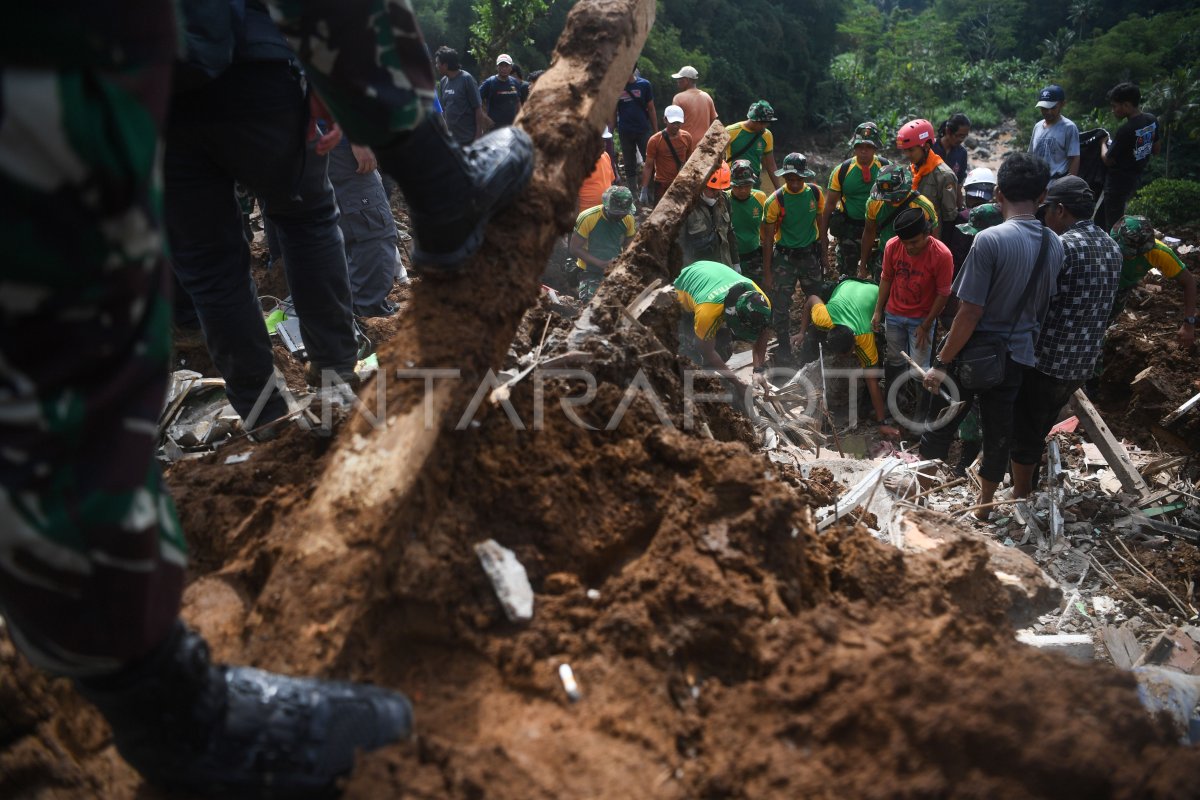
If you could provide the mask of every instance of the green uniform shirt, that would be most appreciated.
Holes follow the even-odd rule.
[[[787,248],[802,248],[813,244],[819,235],[818,220],[824,208],[824,195],[815,185],[806,183],[800,192],[793,194],[785,186],[773,193],[768,199],[764,212],[764,222],[769,223],[779,223],[775,232],[775,242],[780,246]]]
[[[763,215],[767,200],[766,193],[754,188],[746,200],[740,202],[728,189],[726,193],[729,198],[732,218],[739,254],[747,254],[761,247],[761,227],[763,220]]]
[[[811,311],[811,322],[817,327],[828,330],[837,325],[845,325],[855,334],[855,354],[863,368],[879,364],[879,355],[871,325],[879,291],[879,286],[871,282],[849,279],[840,283],[833,293],[828,304],[816,304]]]
[[[757,134],[744,128],[745,121],[728,126],[726,130],[729,136],[729,143],[726,148],[725,155],[725,160],[731,164],[733,160],[744,159],[750,162],[756,175],[761,175],[762,169],[762,157],[773,152],[773,136],[770,130],[763,130],[761,134],[753,144],[748,144]]]
[[[614,221],[605,216],[602,204],[588,209],[579,214],[574,231],[587,241],[587,252],[603,260],[610,260],[620,254],[622,245],[625,239],[633,236],[635,232],[635,221],[632,215],[627,215],[619,220]],[[577,259],[578,268],[587,271],[587,264],[581,259]]]
[[[881,200],[872,200],[867,203],[866,209],[866,220],[877,222],[881,217],[886,220],[885,224],[878,229],[878,241],[881,251],[895,235],[894,226],[895,220],[905,208],[920,208],[924,213],[929,224],[931,231],[939,222],[938,213],[932,202],[922,195],[916,194],[909,202],[898,207]]]
[[[1118,290],[1124,290],[1138,284],[1152,268],[1157,268],[1164,278],[1175,279],[1186,267],[1172,249],[1162,241],[1156,239],[1153,248],[1146,253],[1123,261],[1123,266],[1119,281]]]
[[[841,193],[840,207],[844,209],[849,218],[862,222],[866,216],[866,206],[874,182],[883,164],[879,158],[875,156],[869,169],[865,174],[855,158],[849,159],[832,172],[828,184],[828,189]],[[845,171],[844,178],[840,178],[839,174],[845,164],[849,165]]]
[[[698,261],[684,268],[674,283],[677,290],[677,298],[685,312],[694,314],[694,330],[699,339],[712,340],[723,323],[724,303],[730,289],[738,285],[745,285],[748,289],[766,295],[754,282],[726,265],[710,261]]]

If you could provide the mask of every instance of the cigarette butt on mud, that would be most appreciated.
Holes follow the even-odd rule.
[[[558,668],[558,674],[566,692],[568,698],[571,703],[577,703],[582,697],[572,669],[568,663],[561,663]]]

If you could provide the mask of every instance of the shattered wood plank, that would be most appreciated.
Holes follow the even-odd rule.
[[[299,575],[331,574],[350,585],[382,585],[390,559],[378,557],[400,532],[381,526],[390,508],[415,521],[430,513],[439,480],[447,480],[457,446],[445,444],[485,376],[500,367],[525,311],[538,300],[541,273],[556,241],[573,224],[579,189],[603,148],[600,135],[633,68],[656,14],[654,0],[582,0],[571,8],[549,68],[538,81],[516,122],[533,140],[536,161],[530,186],[489,224],[482,248],[456,277],[417,281],[394,338],[380,350],[381,373],[388,373],[385,398],[375,394],[381,378],[363,388],[364,409],[344,429],[305,508],[276,527],[286,546],[260,595],[257,610],[283,637],[321,620],[323,629],[317,662],[330,664],[353,631],[362,606],[338,597],[314,598]],[[248,644],[244,657],[266,667],[287,671],[292,656],[275,637],[261,637]],[[398,375],[402,370],[423,370],[426,378]],[[447,335],[447,319],[455,321],[454,335]],[[357,449],[347,446],[358,439],[368,445]]]
[[[1142,496],[1149,494],[1150,488],[1134,466],[1122,444],[1115,437],[1091,402],[1081,390],[1076,390],[1071,401],[1072,408],[1078,416],[1089,437],[1104,455],[1107,462],[1124,489]]]
[[[652,279],[659,278],[669,282],[676,277],[668,267],[672,246],[677,240],[680,227],[712,173],[720,163],[729,137],[720,121],[714,121],[650,215],[640,226],[630,246],[615,260],[595,296],[582,313],[571,336],[571,346],[579,346],[599,330],[610,330],[615,326],[619,311],[626,308]]]
[[[1115,666],[1123,670],[1131,669],[1142,657],[1143,651],[1135,636],[1126,623],[1119,627],[1106,625],[1101,627],[1101,634],[1105,645]]]
[[[1176,525],[1134,513],[1129,519],[1132,529],[1147,532],[1152,532],[1184,539],[1195,544],[1200,544],[1200,530]]]
[[[1192,409],[1200,406],[1200,393],[1197,393],[1178,407],[1177,409],[1164,417],[1160,423],[1163,427],[1168,427]]]

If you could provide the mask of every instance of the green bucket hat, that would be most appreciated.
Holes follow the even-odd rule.
[[[772,318],[771,307],[766,297],[758,291],[748,290],[738,296],[733,306],[727,306],[724,313],[724,318],[733,337],[742,341],[756,341],[761,332],[769,326]]]
[[[878,150],[882,148],[882,136],[879,127],[872,121],[862,122],[855,130],[850,143],[852,147],[862,144],[870,144]]]
[[[957,225],[958,230],[967,235],[973,236],[981,231],[1004,222],[1004,217],[996,203],[986,203],[973,208],[969,213],[968,222]]]
[[[1118,244],[1125,258],[1132,258],[1150,251],[1154,247],[1155,237],[1153,227],[1146,217],[1127,215],[1117,222],[1112,229],[1110,235]]]
[[[881,170],[871,190],[871,199],[898,203],[908,196],[912,189],[912,173],[908,166],[900,164],[893,164]]]
[[[751,104],[747,113],[747,118],[752,121],[763,122],[772,122],[777,120],[772,106],[765,100],[758,100]]]
[[[626,215],[632,213],[634,204],[632,192],[626,187],[622,186],[612,186],[605,190],[602,196],[602,207],[606,213]]]
[[[802,178],[807,179],[816,178],[815,172],[808,168],[806,156],[802,153],[794,152],[787,155],[784,159],[783,166],[774,173],[776,177],[782,177],[787,174],[795,174]]]
[[[731,184],[735,186],[755,185],[759,182],[750,160],[740,159],[734,161],[731,166]]]

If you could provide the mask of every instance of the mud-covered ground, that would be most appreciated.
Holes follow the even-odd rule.
[[[1141,710],[1130,674],[1033,651],[1013,641],[1008,594],[992,572],[985,543],[966,534],[929,553],[906,556],[851,526],[816,533],[811,509],[832,501],[837,484],[819,469],[804,480],[751,450],[751,429],[722,406],[697,411],[715,439],[687,425],[671,312],[653,312],[641,322],[609,329],[585,345],[596,396],[569,418],[557,401],[581,394],[579,380],[531,377],[512,386],[512,408],[528,423],[541,396],[545,423],[519,431],[502,411],[485,401],[472,426],[440,436],[438,453],[405,501],[335,509],[336,531],[308,531],[306,514],[340,452],[345,465],[372,448],[371,426],[356,419],[325,440],[292,428],[268,444],[239,443],[213,457],[174,465],[167,473],[193,553],[183,616],[207,636],[218,659],[375,682],[409,692],[417,711],[418,737],[363,758],[344,792],[353,798],[590,798],[1195,797],[1200,795],[1200,752],[1177,744],[1167,725]],[[158,798],[116,755],[104,723],[67,685],[32,670],[0,635],[0,797]],[[533,621],[523,625],[508,622],[471,548],[489,537],[512,549],[526,568],[536,596]],[[516,335],[523,353],[546,337],[546,356],[565,353],[569,324],[541,300]],[[1132,336],[1150,335],[1152,345],[1109,343],[1128,356],[1190,376],[1161,342],[1166,319],[1150,313]],[[309,573],[296,545],[330,533],[345,549],[326,569]],[[396,368],[400,325],[371,323],[385,370]],[[456,342],[462,321],[428,315],[420,332],[429,342]],[[571,704],[556,674],[560,663],[572,665],[583,697]],[[381,469],[404,468],[410,453],[393,451]],[[661,403],[629,389],[640,373]],[[1125,436],[1137,428],[1134,404],[1124,406]],[[922,523],[931,533],[950,522],[928,515]],[[248,449],[249,460],[226,465],[225,456]],[[410,304],[419,293],[398,288],[395,299]],[[280,608],[282,596],[305,607]]]

